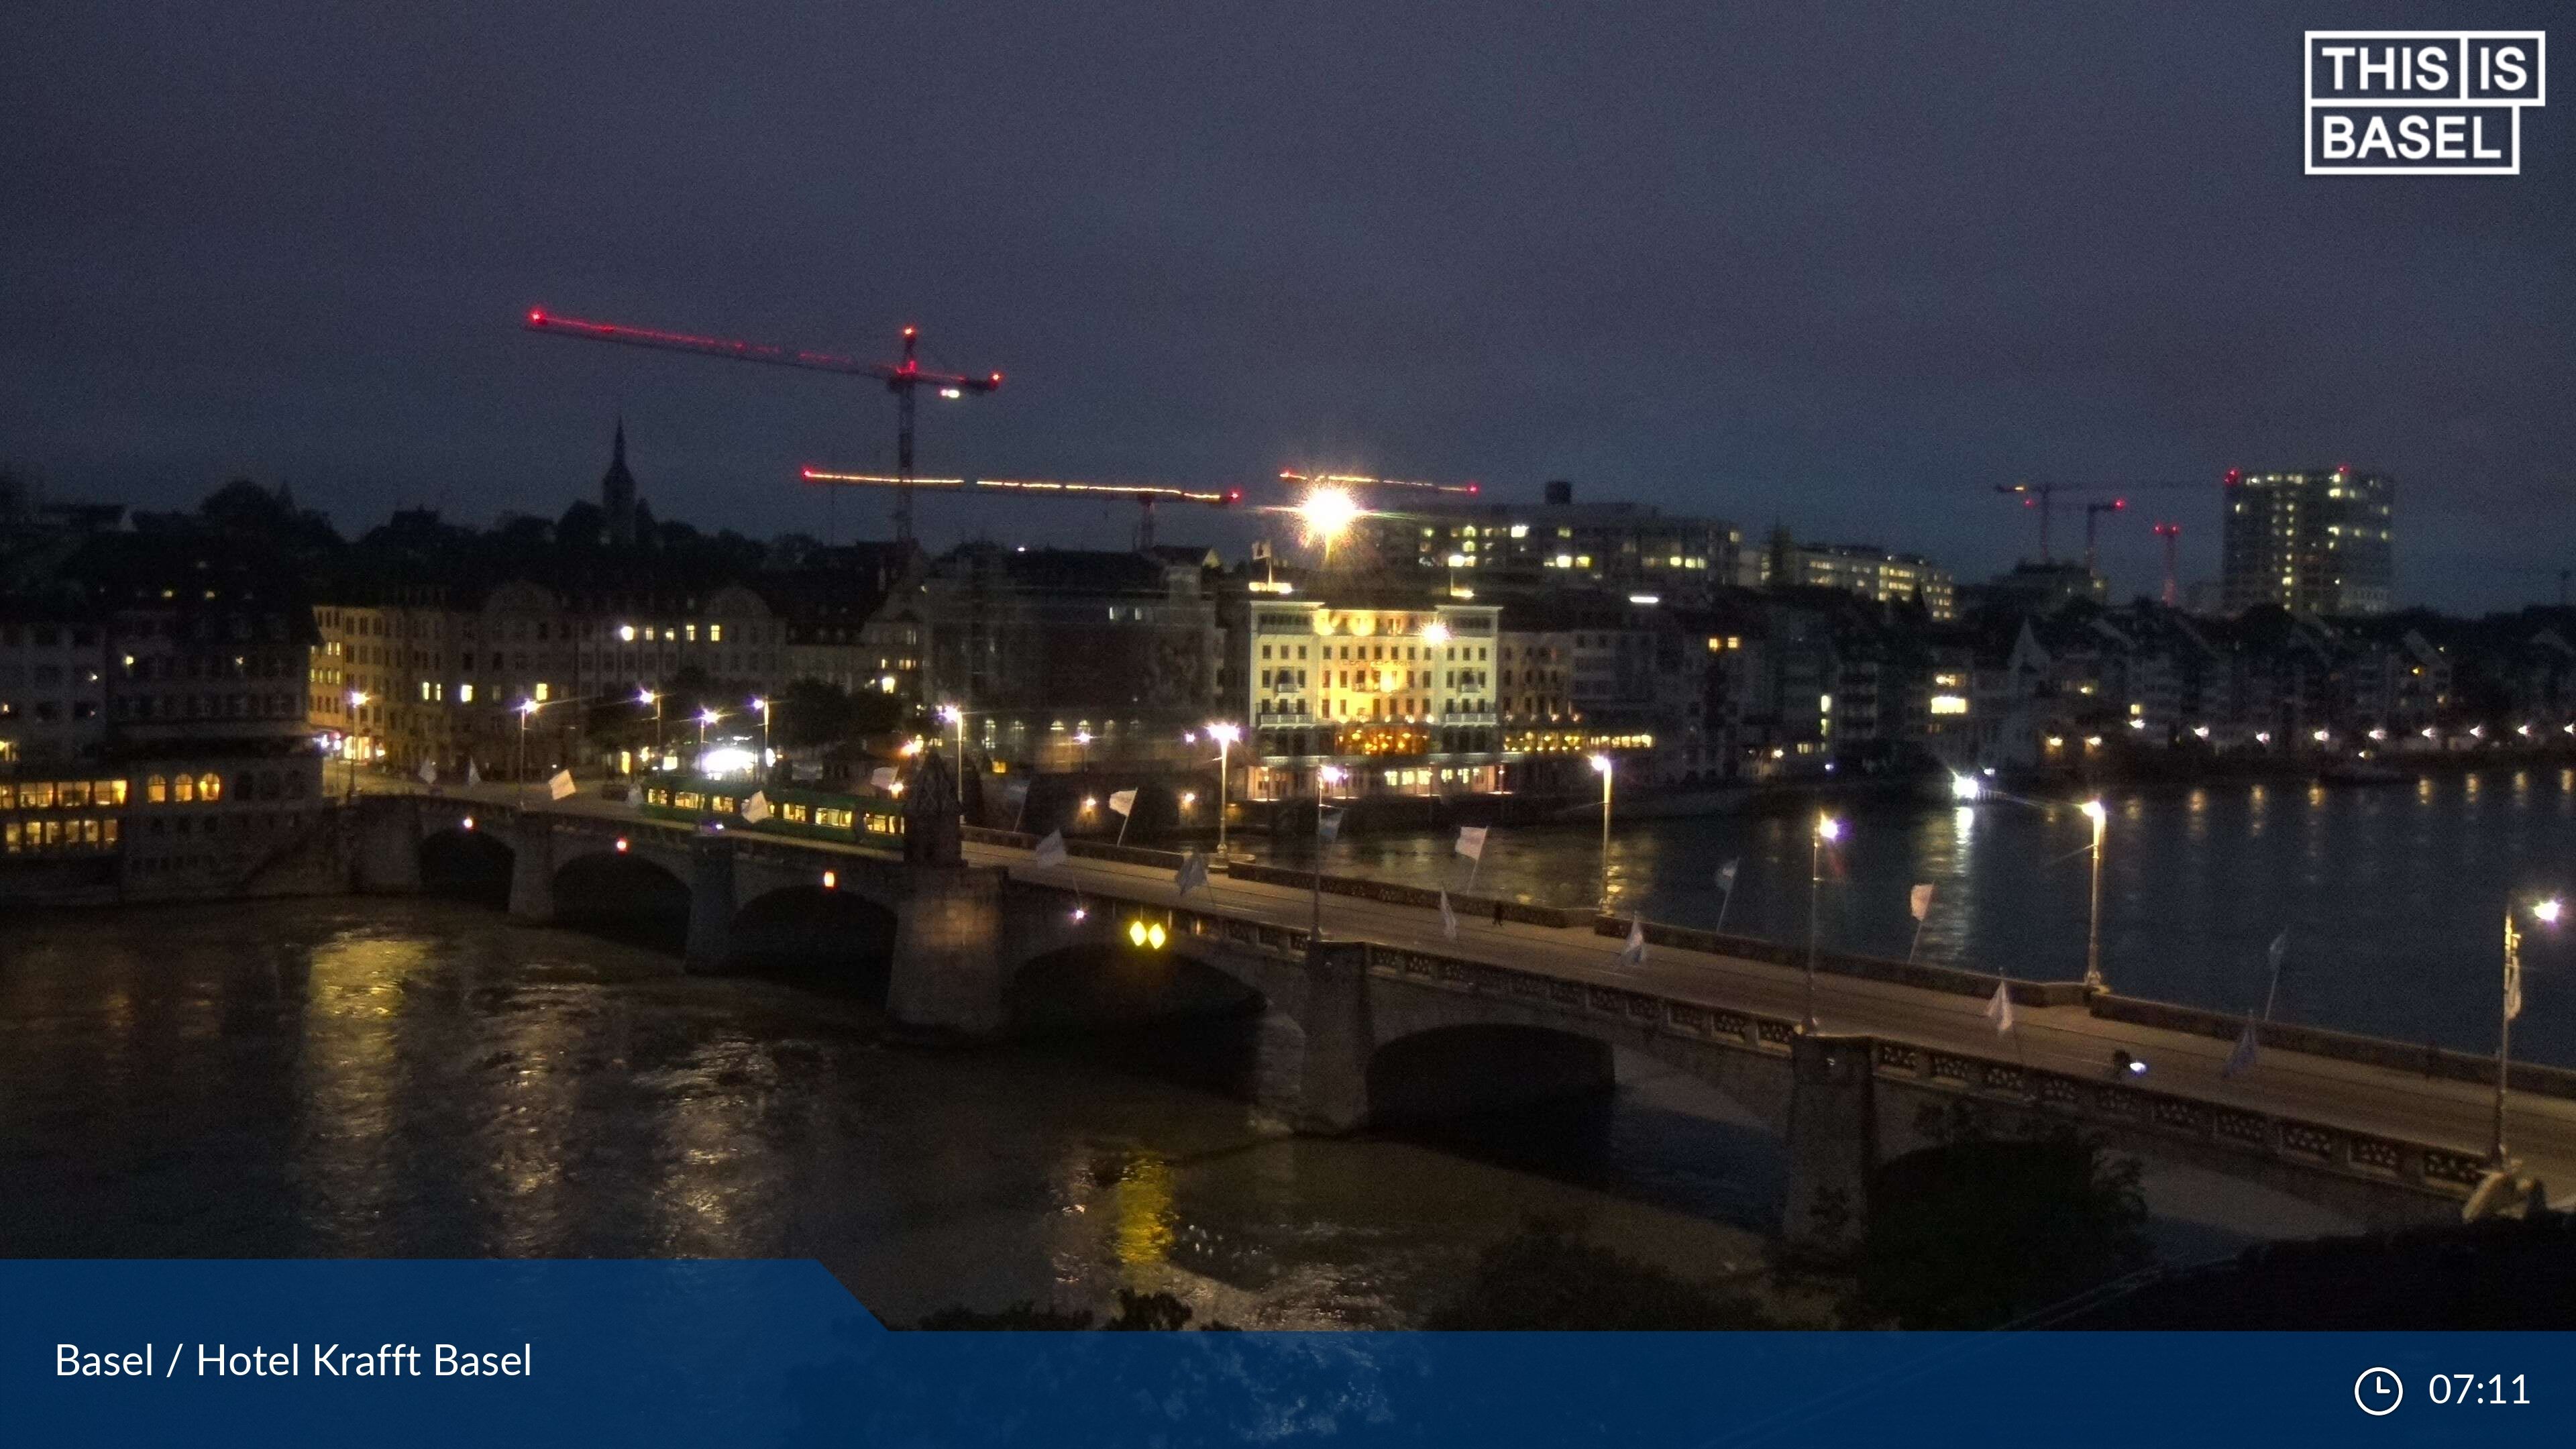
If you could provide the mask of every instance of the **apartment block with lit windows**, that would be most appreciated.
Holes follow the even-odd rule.
[[[1674,601],[1694,599],[1735,581],[1742,545],[1741,530],[1722,520],[1666,515],[1651,506],[1627,502],[1577,504],[1571,482],[1546,483],[1542,502],[1534,504],[1438,497],[1403,500],[1401,506],[1363,515],[1352,523],[1351,551],[1379,569],[1418,568],[1426,576],[1480,589],[1507,584],[1645,592]]]
[[[2369,615],[2387,612],[2393,603],[2393,508],[2396,484],[2389,476],[2345,467],[2286,472],[2229,471],[2223,492],[2222,597],[2224,611],[2232,615],[2263,604],[2276,604],[2301,617]]]

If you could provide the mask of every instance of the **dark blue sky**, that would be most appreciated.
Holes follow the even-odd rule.
[[[2548,7],[2339,5],[1168,5],[173,4],[132,2],[65,15],[12,6],[0,38],[0,457],[40,469],[56,492],[170,506],[235,472],[288,481],[351,530],[415,501],[476,521],[591,489],[622,403],[643,488],[660,513],[762,534],[823,522],[798,463],[891,464],[892,402],[845,381],[526,336],[514,328],[525,307],[875,353],[917,320],[937,362],[1010,374],[998,397],[925,409],[923,470],[1233,482],[1300,460],[1533,494],[1542,478],[1813,536],[1920,549],[1977,578],[2036,544],[2031,518],[1986,490],[2017,477],[2214,480],[2225,467],[2347,462],[2399,475],[2401,596],[2466,609],[2550,596],[2576,520],[2574,97],[2526,115],[2520,178],[2315,178],[2299,174],[2302,29],[2545,24]],[[2153,517],[2185,523],[2186,578],[2214,570],[2218,502],[2209,493],[2140,494],[2105,555],[2123,591],[2154,585]],[[927,506],[928,535],[1114,543],[1121,509],[989,510]]]

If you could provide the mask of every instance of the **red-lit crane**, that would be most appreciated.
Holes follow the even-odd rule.
[[[994,392],[1003,382],[1000,371],[978,377],[922,371],[916,357],[917,327],[902,328],[902,356],[899,364],[868,362],[844,355],[713,338],[562,317],[533,307],[525,315],[525,328],[535,332],[878,379],[897,397],[898,416],[897,501],[894,517],[898,542],[913,541],[912,484],[917,388],[928,386],[951,398]]]
[[[2152,525],[2152,532],[2161,539],[2163,547],[2164,571],[2162,601],[2167,608],[2180,607],[2177,576],[2177,549],[2183,526],[2178,523],[2163,520]]]
[[[2088,503],[2085,507],[2085,562],[2088,573],[2098,574],[2097,522],[2101,515],[2126,510],[2125,498],[2115,498],[2105,502]]]
[[[2019,496],[2025,507],[2036,507],[2040,517],[2041,563],[2052,562],[2051,529],[2054,496],[2060,493],[2121,492],[2197,488],[2207,486],[2199,483],[2163,481],[2115,484],[2071,483],[2044,481],[1993,485],[1997,493]],[[2099,513],[2115,511],[2124,506],[2124,499],[2114,499],[2108,504],[2087,504],[2087,568],[2094,566],[2093,527]]]
[[[801,475],[808,484],[841,486],[918,488],[961,491],[971,495],[1073,499],[1111,499],[1137,502],[1141,510],[1133,544],[1139,552],[1155,547],[1155,506],[1160,501],[1185,502],[1223,508],[1242,501],[1242,489],[1196,490],[1171,485],[949,477],[901,477],[836,471],[807,466]]]

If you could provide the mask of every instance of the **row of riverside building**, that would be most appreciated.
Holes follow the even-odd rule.
[[[564,767],[614,775],[691,761],[702,739],[772,741],[753,701],[794,709],[858,701],[874,740],[848,742],[832,779],[865,779],[865,756],[957,709],[971,760],[1019,774],[1205,771],[1210,723],[1237,726],[1230,794],[1249,801],[1314,795],[1574,794],[1589,789],[1589,756],[1618,756],[1623,779],[1679,788],[1945,766],[2081,769],[2129,751],[2392,752],[2576,735],[2576,628],[2553,609],[2472,621],[2385,611],[2389,485],[2344,471],[2230,477],[2224,497],[2271,541],[2230,538],[2229,593],[2259,594],[2255,569],[2287,590],[2219,615],[2108,601],[2089,569],[2041,565],[1965,588],[1920,558],[1861,545],[1747,547],[1733,526],[1624,503],[1580,503],[1559,483],[1534,504],[1445,497],[1362,518],[1332,568],[1190,548],[1092,551],[969,543],[937,556],[890,544],[757,543],[652,521],[626,466],[622,429],[600,503],[472,531],[413,510],[347,544],[285,494],[237,482],[187,516],[14,503],[0,634],[0,758],[13,776],[95,800],[200,806],[319,799],[321,759],[445,777],[532,778]],[[2307,531],[2358,563],[2284,561]],[[780,735],[819,755],[810,723],[791,719]]]

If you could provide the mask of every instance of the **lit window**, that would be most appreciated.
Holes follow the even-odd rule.
[[[204,803],[212,803],[220,800],[222,793],[222,781],[217,774],[210,772],[197,777],[197,791],[200,801]]]
[[[182,774],[176,777],[174,798],[177,803],[193,803],[195,799],[195,782],[193,777]]]
[[[722,624],[709,624],[708,637],[710,642],[723,642]]]
[[[475,687],[471,682],[460,683],[460,701],[464,703],[473,703],[475,696]]]
[[[538,703],[548,702],[550,694],[549,683],[540,681],[534,685],[534,698]]]
[[[165,777],[155,774],[147,778],[145,797],[147,803],[154,804],[167,803],[169,786]]]

